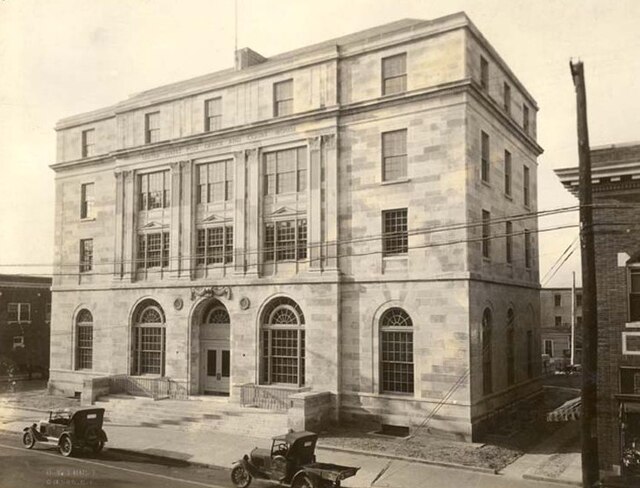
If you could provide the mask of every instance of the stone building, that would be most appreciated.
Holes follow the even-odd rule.
[[[9,376],[21,376],[36,374],[40,376],[46,376],[49,368],[49,352],[51,309],[51,278],[24,275],[0,274],[0,377]]]
[[[572,303],[572,288],[542,288],[540,292],[540,325],[542,353],[549,357],[548,369],[561,369],[569,365],[571,360],[571,330],[573,322],[575,339],[574,364],[580,364],[581,348],[582,304],[582,291],[579,287],[575,289],[575,296]],[[573,315],[572,307],[575,307],[575,323]]]
[[[597,414],[599,450],[601,469],[610,472],[621,472],[621,448],[629,446],[636,438],[640,439],[640,239],[637,233],[640,222],[640,143],[632,143],[593,148],[591,152],[594,213],[598,335]],[[578,168],[556,169],[556,173],[564,185],[576,196],[578,191]]]
[[[84,379],[123,374],[147,384],[168,383],[189,395],[222,393],[239,402],[245,394],[283,396],[298,392],[327,392],[333,419],[362,419],[408,427],[419,425],[432,413],[428,428],[472,436],[493,414],[539,392],[540,356],[537,239],[536,158],[542,151],[536,140],[536,102],[464,13],[428,21],[407,19],[267,58],[247,48],[236,52],[236,67],[139,93],[113,106],[61,120],[57,125],[55,258],[62,273],[54,282],[51,390],[69,393],[81,390]]]

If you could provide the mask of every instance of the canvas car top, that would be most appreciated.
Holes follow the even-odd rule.
[[[271,439],[278,441],[283,440],[290,445],[292,445],[297,441],[303,438],[308,437],[312,437],[317,438],[317,434],[313,432],[307,431],[300,431],[296,432],[289,432],[285,434],[275,436]]]

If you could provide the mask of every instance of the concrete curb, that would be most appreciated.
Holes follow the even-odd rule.
[[[524,473],[522,476],[523,479],[552,483],[560,485],[571,486],[576,486],[581,487],[582,483],[578,481],[564,480],[542,476]]]
[[[321,445],[317,445],[317,449],[354,454],[372,457],[378,457],[404,461],[437,466],[441,467],[458,469],[497,475],[499,474],[496,469],[472,466],[442,461],[438,461],[390,454],[371,451],[367,451],[355,449]]]
[[[57,410],[55,409],[38,409],[30,407],[22,407],[24,406],[17,407],[7,404],[0,403],[0,411],[3,407],[4,408],[12,410],[23,410],[41,413],[48,413],[53,410]]]

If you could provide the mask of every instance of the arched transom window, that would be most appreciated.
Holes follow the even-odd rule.
[[[136,314],[134,314],[133,337],[133,351],[132,374],[137,375],[164,375],[165,351],[165,319],[163,311],[156,302],[149,300],[140,305]]]
[[[394,307],[385,311],[380,318],[379,324],[380,328],[380,344],[381,390],[385,393],[405,393],[410,394],[414,393],[414,371],[413,348],[413,324],[409,315],[402,308]]]
[[[483,380],[483,394],[488,394],[492,392],[492,317],[490,309],[488,308],[484,310],[482,318],[482,328],[481,332],[482,336],[481,344],[482,350]]]
[[[76,318],[76,369],[92,369],[93,345],[93,318],[91,312],[86,309],[82,309],[78,314]]]
[[[230,324],[230,318],[228,313],[226,309],[222,306],[218,306],[211,309],[207,314],[205,319],[205,323],[209,324],[218,325],[226,325]]]
[[[305,333],[304,329],[305,321],[304,315],[297,302],[285,297],[280,297],[269,302],[263,311],[261,325],[262,331],[261,358],[262,374],[261,379],[263,384],[290,384],[301,386],[305,385]]]

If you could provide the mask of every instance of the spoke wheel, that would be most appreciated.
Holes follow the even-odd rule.
[[[33,432],[28,431],[24,433],[22,440],[23,444],[27,449],[31,449],[35,444],[35,439],[32,433]]]
[[[59,444],[59,448],[60,452],[63,456],[67,457],[71,456],[73,451],[73,447],[71,439],[67,436],[66,436],[61,439],[61,440]]]
[[[300,478],[298,478],[294,484],[294,488],[316,488],[316,484],[314,483],[312,479],[305,475]]]
[[[239,488],[247,488],[250,484],[252,480],[251,474],[245,469],[243,465],[239,464],[234,466],[231,472],[231,480],[234,485]]]

